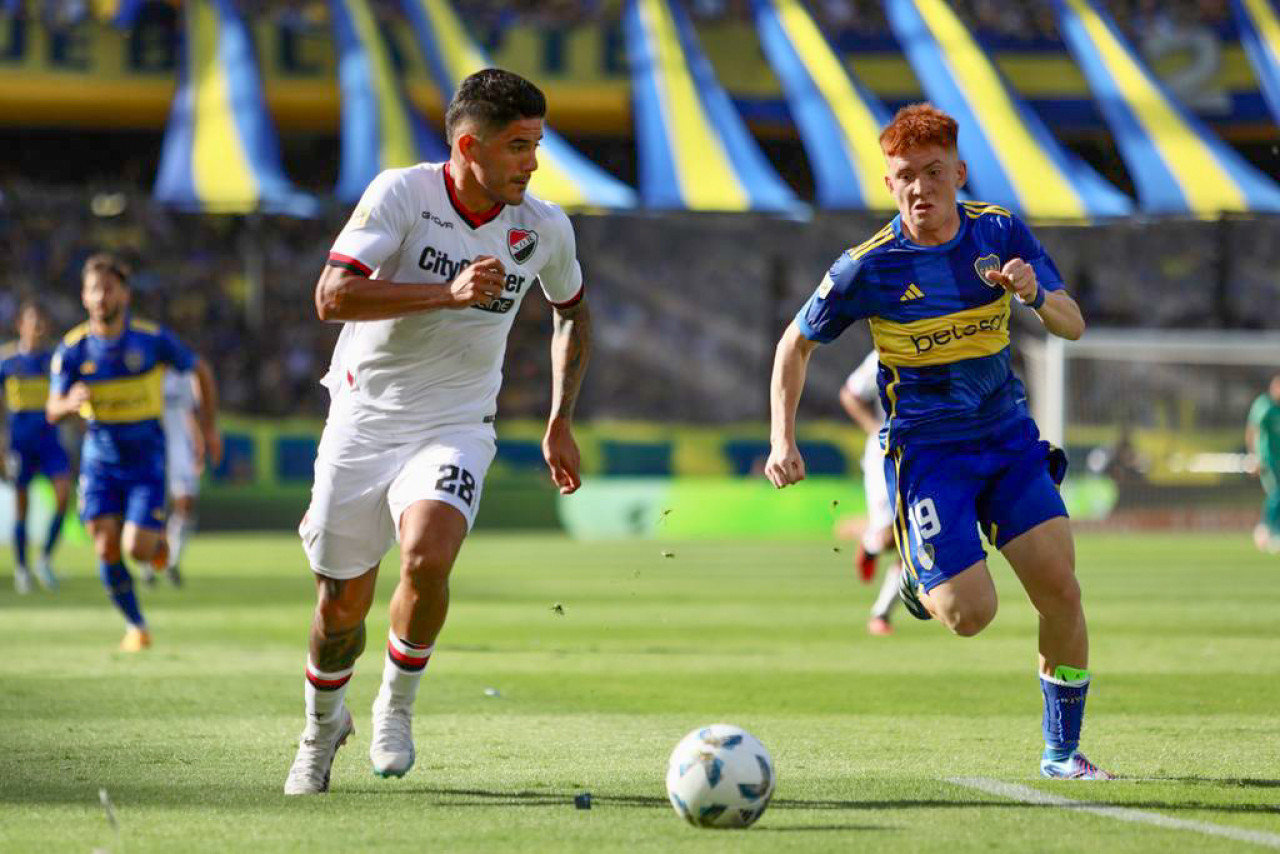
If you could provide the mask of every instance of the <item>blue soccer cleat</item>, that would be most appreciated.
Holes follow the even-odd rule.
[[[932,616],[916,594],[916,582],[914,576],[904,568],[899,574],[898,591],[898,597],[908,612],[918,620],[931,620]]]
[[[1113,780],[1116,776],[1100,768],[1089,761],[1079,750],[1072,752],[1070,757],[1064,760],[1054,760],[1047,758],[1042,758],[1040,765],[1042,775],[1049,778],[1062,779],[1089,780]]]

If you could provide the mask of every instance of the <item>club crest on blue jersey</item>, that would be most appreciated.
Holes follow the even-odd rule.
[[[145,356],[141,350],[131,348],[124,353],[123,362],[130,372],[135,373],[140,372],[145,360]]]
[[[817,295],[819,299],[824,299],[829,295],[835,284],[829,273],[824,275],[817,291]]]
[[[986,272],[991,271],[999,272],[1002,267],[999,257],[995,253],[982,256],[976,259],[974,263],[974,267],[979,279],[990,287],[1000,287],[990,282],[986,278]]]
[[[531,230],[512,228],[508,230],[508,247],[511,255],[517,264],[522,264],[530,258],[536,250],[538,239],[537,233]]]

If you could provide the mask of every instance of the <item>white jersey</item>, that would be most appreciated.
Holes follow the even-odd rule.
[[[519,206],[498,206],[482,214],[469,213],[456,200],[446,164],[425,164],[382,172],[370,185],[331,249],[329,262],[375,278],[402,283],[448,283],[478,256],[493,256],[502,262],[507,274],[504,293],[492,302],[463,309],[430,311],[390,320],[345,323],[323,382],[334,397],[329,422],[364,436],[397,442],[414,442],[440,426],[483,423],[494,419],[508,333],[525,294],[537,283],[552,304],[563,307],[581,299],[583,283],[571,224],[561,208],[528,194]]]
[[[166,477],[170,494],[174,496],[196,496],[199,490],[199,473],[196,458],[196,441],[192,432],[191,415],[197,406],[191,373],[167,370],[164,379],[164,395],[165,405],[163,419],[166,449]]]
[[[872,350],[846,380],[845,386],[858,400],[871,405],[878,422],[883,425],[885,418],[885,412],[879,394],[877,380],[879,365],[877,352]],[[877,434],[869,434],[864,449],[863,465],[864,471],[879,470],[883,456]]]

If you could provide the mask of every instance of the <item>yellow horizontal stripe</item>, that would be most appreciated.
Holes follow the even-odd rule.
[[[81,408],[80,413],[84,419],[104,423],[128,423],[160,418],[163,414],[164,406],[163,381],[164,369],[157,367],[141,375],[116,379],[89,382],[90,401]]]
[[[655,67],[655,81],[664,113],[672,158],[682,197],[689,208],[696,210],[748,210],[750,201],[733,168],[722,142],[704,111],[696,86],[691,76],[675,25],[665,0],[637,0]]]
[[[882,363],[891,366],[920,366],[944,364],[998,353],[1009,345],[1010,296],[1007,292],[1001,298],[987,305],[942,316],[905,323],[900,323],[877,317],[871,318],[870,325],[876,349]]]
[[[256,182],[236,124],[226,73],[217,51],[219,34],[219,18],[209,0],[191,0],[186,6],[189,67],[194,94],[194,138],[191,164],[196,195],[209,208],[224,212],[249,212],[256,208],[259,196]]]
[[[882,177],[885,171],[884,159],[879,143],[880,125],[853,85],[845,68],[809,14],[798,0],[775,0],[780,21],[790,40],[839,123],[843,138],[843,146],[855,167],[862,197],[868,205],[881,208],[892,208],[892,199],[886,191]]]
[[[339,0],[346,3],[356,30],[369,62],[373,88],[377,105],[379,128],[379,164],[382,169],[406,167],[416,164],[420,159],[412,132],[407,102],[399,90],[398,75],[392,65],[381,32],[377,26],[366,0]]]
[[[5,407],[11,413],[18,413],[44,410],[49,395],[50,381],[47,376],[31,376],[27,377],[11,376],[5,378]]]
[[[1083,218],[1088,214],[1074,187],[1033,136],[1018,114],[1015,104],[987,54],[982,51],[944,0],[915,0],[917,7],[942,50],[944,58],[959,88],[970,102],[971,110],[983,125],[982,129],[1017,195],[1022,210],[1032,217],[1063,218]]]
[[[1066,0],[1086,29],[1104,64],[1139,122],[1152,141],[1193,212],[1247,211],[1248,203],[1234,179],[1224,170],[1193,128],[1187,125],[1161,92],[1085,0]]]

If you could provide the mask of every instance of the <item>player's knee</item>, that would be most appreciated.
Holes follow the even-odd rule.
[[[993,621],[997,611],[997,600],[992,597],[975,602],[956,605],[940,616],[951,631],[958,636],[967,637],[976,636]]]
[[[401,563],[402,575],[413,587],[437,586],[446,582],[452,567],[455,551],[446,544],[424,540],[407,545],[403,548]]]
[[[1082,610],[1080,586],[1074,574],[1069,567],[1062,567],[1059,572],[1055,572],[1044,586],[1037,599],[1038,609],[1046,616],[1073,616]]]

